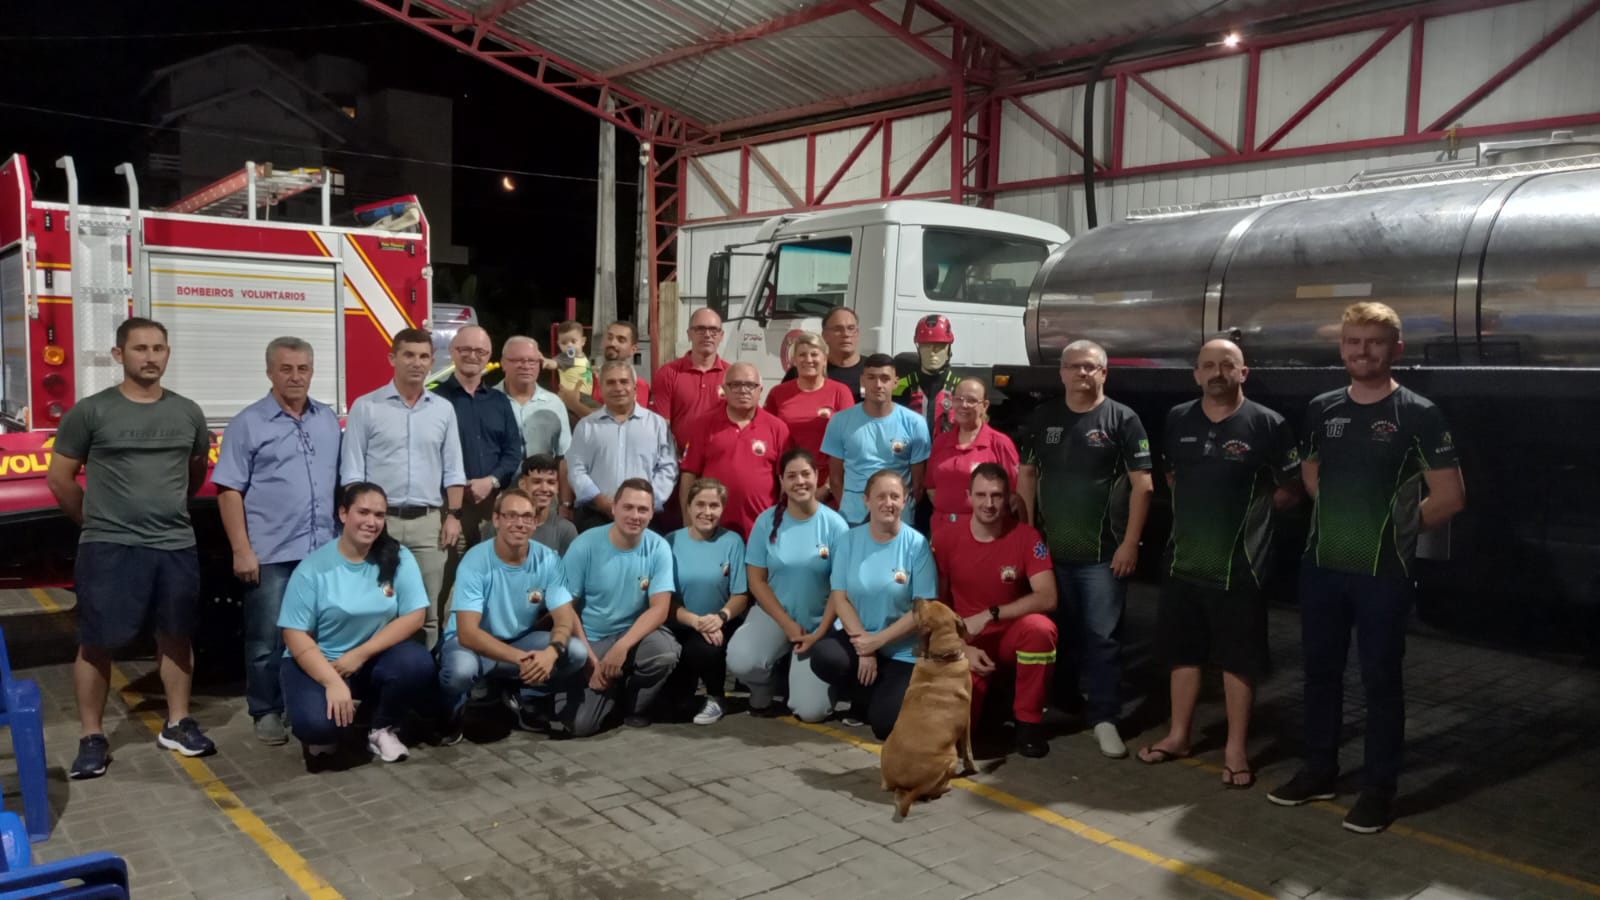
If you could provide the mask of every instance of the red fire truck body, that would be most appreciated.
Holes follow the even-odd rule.
[[[130,203],[126,209],[78,205],[70,158],[59,163],[70,179],[68,203],[38,201],[26,158],[18,154],[0,165],[0,502],[0,588],[69,584],[75,532],[59,513],[45,480],[55,428],[76,400],[122,381],[121,367],[110,357],[117,325],[131,315],[148,316],[167,326],[172,353],[163,385],[199,403],[213,429],[212,462],[223,428],[233,415],[268,391],[263,352],[271,338],[290,334],[311,342],[317,365],[311,394],[345,415],[352,400],[393,377],[386,357],[393,334],[407,327],[428,327],[431,304],[427,222],[415,197],[406,196],[356,209],[356,218],[371,228],[329,225],[329,199],[339,178],[328,170],[277,171],[256,163],[163,211],[140,210],[130,167],[117,168],[129,179]],[[317,189],[322,190],[322,222],[307,225],[265,219],[287,197]],[[224,547],[209,482],[196,505],[196,531],[202,546]]]

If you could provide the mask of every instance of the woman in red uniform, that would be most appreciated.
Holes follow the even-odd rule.
[[[808,450],[815,460],[817,472],[816,499],[830,506],[837,506],[837,498],[829,497],[828,478],[830,459],[820,451],[827,424],[834,413],[854,404],[856,387],[826,377],[827,360],[826,345],[817,333],[803,332],[794,339],[791,354],[798,378],[780,384],[769,392],[764,408],[787,425],[794,445]]]
[[[981,463],[992,462],[1001,466],[1014,484],[1019,463],[1019,454],[1011,439],[987,424],[987,387],[980,378],[966,377],[953,390],[953,415],[957,427],[935,436],[927,466],[927,493],[933,505],[933,516],[930,531],[936,546],[938,533],[950,525],[968,523],[972,512],[967,490],[970,473]]]

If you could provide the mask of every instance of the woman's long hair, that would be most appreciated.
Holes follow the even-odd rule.
[[[815,472],[817,468],[813,454],[805,448],[798,446],[793,446],[781,455],[779,469],[780,484],[782,475],[790,463],[798,459],[806,462]],[[789,497],[780,490],[780,499],[774,508],[773,522],[771,531],[769,535],[769,543],[775,543],[779,528],[789,501]]]
[[[380,586],[393,586],[400,559],[400,543],[389,534],[386,526],[379,534],[367,552],[366,561],[375,563],[377,567],[377,581]],[[357,482],[343,487],[340,493],[339,509],[346,512],[364,495],[375,492],[387,501],[386,492],[377,484],[370,482]]]

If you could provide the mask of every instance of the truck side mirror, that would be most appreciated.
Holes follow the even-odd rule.
[[[730,276],[731,254],[725,250],[711,254],[708,264],[706,281],[707,305],[723,319],[728,318],[728,312],[730,289]]]

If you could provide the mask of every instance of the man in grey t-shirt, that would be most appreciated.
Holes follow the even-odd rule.
[[[559,490],[558,469],[561,462],[549,454],[533,454],[524,459],[518,473],[517,486],[528,493],[534,502],[536,527],[530,539],[547,547],[563,556],[578,533],[572,521],[558,514],[556,500]]]
[[[199,566],[187,502],[205,480],[211,438],[202,410],[192,401],[160,386],[170,353],[164,325],[133,316],[119,326],[112,355],[125,369],[122,383],[80,400],[69,410],[58,428],[46,481],[65,515],[83,527],[74,569],[80,644],[73,673],[83,735],[70,777],[91,778],[104,774],[111,757],[102,724],[113,652],[132,642],[154,615],[160,673],[168,705],[166,725],[157,737],[159,745],[189,757],[213,753],[216,747],[188,714],[193,664],[191,637],[200,591]],[[86,486],[77,482],[78,471],[85,470]]]

